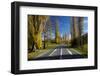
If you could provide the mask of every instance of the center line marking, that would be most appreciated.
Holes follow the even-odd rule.
[[[62,59],[62,49],[61,47],[60,55],[60,59]]]
[[[71,54],[72,56],[72,52],[68,49],[67,49],[70,55]]]

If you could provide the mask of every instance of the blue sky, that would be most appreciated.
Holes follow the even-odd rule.
[[[71,27],[70,22],[71,24],[70,20],[70,16],[50,16],[50,18],[52,25],[55,25],[56,20],[58,20],[59,26],[58,24],[59,28],[60,34],[63,35],[66,33],[66,34],[70,34],[70,25]],[[84,17],[84,25],[83,29],[84,33],[87,33],[88,31],[88,18],[86,17]]]
[[[88,17],[84,17],[84,26],[83,30],[84,28],[84,33],[87,33],[88,31]]]

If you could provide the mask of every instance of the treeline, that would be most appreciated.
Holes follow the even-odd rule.
[[[60,43],[61,38],[60,35],[59,28],[58,24],[59,24],[57,20],[55,20],[55,24],[54,25],[51,23],[50,16],[35,15],[28,15],[28,50],[31,51],[35,51],[37,49],[42,49],[40,48],[44,49],[48,46],[48,42],[51,43],[58,43],[56,44]],[[52,33],[56,36],[55,37],[53,40]]]
[[[48,43],[51,43],[52,46],[52,43],[58,44],[63,43],[67,44],[68,43],[73,47],[77,47],[81,46],[85,44],[87,44],[88,40],[87,42],[88,35],[87,34],[83,34],[84,32],[83,25],[84,27],[84,17],[71,17],[71,21],[70,19],[71,25],[70,23],[71,29],[70,27],[71,31],[71,39],[69,39],[69,35],[67,35],[67,32],[61,37],[59,29],[59,20],[56,18],[55,17],[54,24],[51,22],[50,16],[34,15],[28,15],[28,50],[31,51],[35,51],[37,49],[44,49],[48,47]],[[66,26],[65,28],[67,28]]]
[[[87,44],[88,40],[87,42],[88,38],[87,40],[88,36],[88,34],[86,34],[88,33],[84,34],[84,17],[71,17],[71,46],[74,47],[79,47],[80,45],[80,47],[84,45],[85,44]]]

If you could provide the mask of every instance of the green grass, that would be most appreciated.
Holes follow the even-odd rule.
[[[59,44],[54,43],[50,44],[50,42],[46,48],[47,49],[51,49],[57,47]]]
[[[88,45],[87,44],[83,44],[85,45],[75,48],[73,48],[81,53],[81,54],[86,55],[88,54]]]
[[[28,59],[32,59],[46,52],[50,51],[59,45],[59,44],[54,43],[50,44],[50,42],[47,47],[44,49],[39,49],[35,50],[35,53],[34,51],[29,53],[28,54]]]
[[[32,52],[28,53],[28,59],[30,59],[34,58],[43,53],[49,51],[47,50],[35,50],[35,52]]]

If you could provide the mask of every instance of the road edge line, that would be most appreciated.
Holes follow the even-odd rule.
[[[56,49],[52,52],[50,52],[52,53],[48,55],[50,56],[58,49]]]
[[[69,54],[73,55],[71,51],[68,49],[66,50],[70,53]]]

